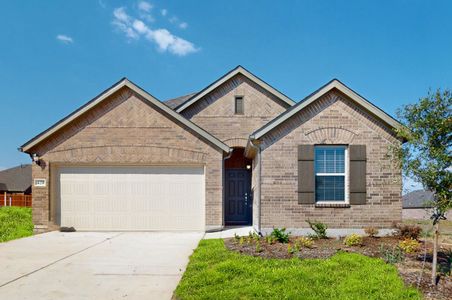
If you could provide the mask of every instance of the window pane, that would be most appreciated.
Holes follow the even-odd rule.
[[[243,114],[244,112],[243,97],[236,97],[235,100],[235,113],[238,114]]]
[[[315,154],[315,169],[316,173],[345,173],[345,147],[324,147],[320,146],[316,147]]]
[[[344,184],[344,176],[316,176],[316,201],[345,201]]]
[[[316,148],[315,151],[315,165],[316,173],[325,173],[325,169],[324,154],[325,154],[323,149]]]

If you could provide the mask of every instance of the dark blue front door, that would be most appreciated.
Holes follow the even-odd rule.
[[[252,217],[251,177],[251,171],[244,169],[226,169],[225,175],[226,179],[225,212],[225,221],[226,225],[250,225]]]

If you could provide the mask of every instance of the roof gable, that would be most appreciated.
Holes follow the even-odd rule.
[[[174,109],[176,108],[186,101],[198,93],[192,93],[190,94],[189,94],[181,96],[163,101],[163,103],[170,107],[170,108]]]
[[[46,130],[30,140],[20,147],[19,150],[23,152],[27,152],[33,147],[37,145],[62,128],[106,99],[122,88],[127,87],[139,95],[144,99],[157,107],[166,114],[195,132],[218,148],[226,152],[230,151],[229,147],[218,139],[179,114],[144,90],[126,78],[124,78],[81,107]]]
[[[202,90],[191,97],[181,104],[174,109],[179,113],[186,109],[209,93],[229,80],[237,74],[241,74],[246,77],[250,80],[259,85],[266,90],[277,97],[291,106],[295,104],[293,100],[271,86],[264,81],[247,70],[240,65],[235,68]]]
[[[1,171],[0,172],[0,191],[21,192],[25,192],[31,187],[32,177],[31,164],[25,164],[27,165],[22,165]]]
[[[295,105],[250,135],[250,139],[258,139],[290,118],[300,111],[332,90],[336,89],[348,97],[357,104],[360,105],[387,124],[391,127],[396,128],[402,125],[399,122],[379,108],[364,98],[341,82],[336,79],[334,79],[329,82],[308,96],[303,99]]]

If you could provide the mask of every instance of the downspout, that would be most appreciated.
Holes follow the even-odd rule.
[[[225,174],[225,160],[229,159],[232,155],[234,149],[232,148],[230,148],[230,150],[228,154],[223,158],[222,171],[223,182],[222,183],[222,206],[223,206],[222,213],[222,227],[218,230],[223,230],[225,226],[225,196],[226,192],[225,187],[226,183]]]
[[[262,166],[261,161],[261,149],[259,145],[255,145],[256,138],[254,140],[254,136],[250,136],[250,144],[251,148],[255,149],[257,153],[258,157],[258,171],[257,169],[259,179],[257,185],[258,192],[259,196],[258,201],[258,217],[258,221],[257,228],[258,234],[262,236],[261,229],[261,184],[262,180],[261,175],[261,170]],[[254,202],[257,199],[253,199]]]

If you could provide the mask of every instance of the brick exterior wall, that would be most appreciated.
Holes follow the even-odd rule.
[[[57,201],[53,191],[55,180],[52,176],[54,169],[60,165],[86,164],[91,165],[185,165],[204,165],[206,169],[206,229],[222,227],[223,221],[222,183],[223,179],[223,153],[208,142],[203,140],[196,134],[191,132],[181,124],[175,122],[157,108],[146,104],[143,99],[126,87],[119,91],[41,143],[29,151],[39,155],[43,163],[39,166],[34,164],[32,170],[32,178],[45,178],[49,184],[44,188],[33,187],[33,221],[39,230],[51,229],[55,227]]]
[[[267,123],[275,117],[286,110],[290,106],[241,74],[235,76],[225,83],[180,113],[231,147],[245,147],[247,143],[249,135]],[[244,102],[244,115],[235,115],[235,96],[243,96]]]
[[[261,138],[261,149],[253,159],[252,187],[254,191],[253,214],[253,225],[260,229],[276,227],[307,228],[306,219],[323,221],[331,228],[361,228],[367,226],[390,228],[392,221],[401,221],[402,214],[401,193],[401,173],[394,166],[387,155],[389,146],[399,143],[388,126],[335,90],[329,93]],[[47,230],[57,227],[58,209],[55,188],[56,179],[53,175],[58,166],[79,164],[94,165],[204,165],[206,169],[206,229],[220,228],[223,224],[223,152],[147,103],[128,88],[123,88],[40,144],[29,151],[39,155],[42,161],[41,166],[34,164],[32,168],[33,179],[42,178],[48,181],[47,187],[33,187],[33,221],[39,230]],[[298,176],[297,147],[301,144],[354,144],[367,145],[367,203],[344,208],[320,207],[298,204]],[[241,75],[237,75],[182,112],[182,115],[232,147],[245,147],[250,134],[286,110],[290,106]],[[234,115],[234,96],[244,96],[245,115]]]
[[[388,156],[388,149],[390,145],[399,143],[387,126],[340,93],[333,90],[261,138],[261,148],[262,154],[261,165],[262,169],[261,202],[261,228],[268,229],[273,227],[300,228],[308,227],[305,221],[309,219],[324,222],[331,228],[361,228],[367,226],[373,226],[381,228],[390,228],[393,221],[400,222],[402,215],[401,188],[401,173],[391,162]],[[297,146],[301,144],[358,144],[367,146],[367,201],[365,205],[352,205],[346,208],[318,207],[314,205],[298,204],[298,181]]]

